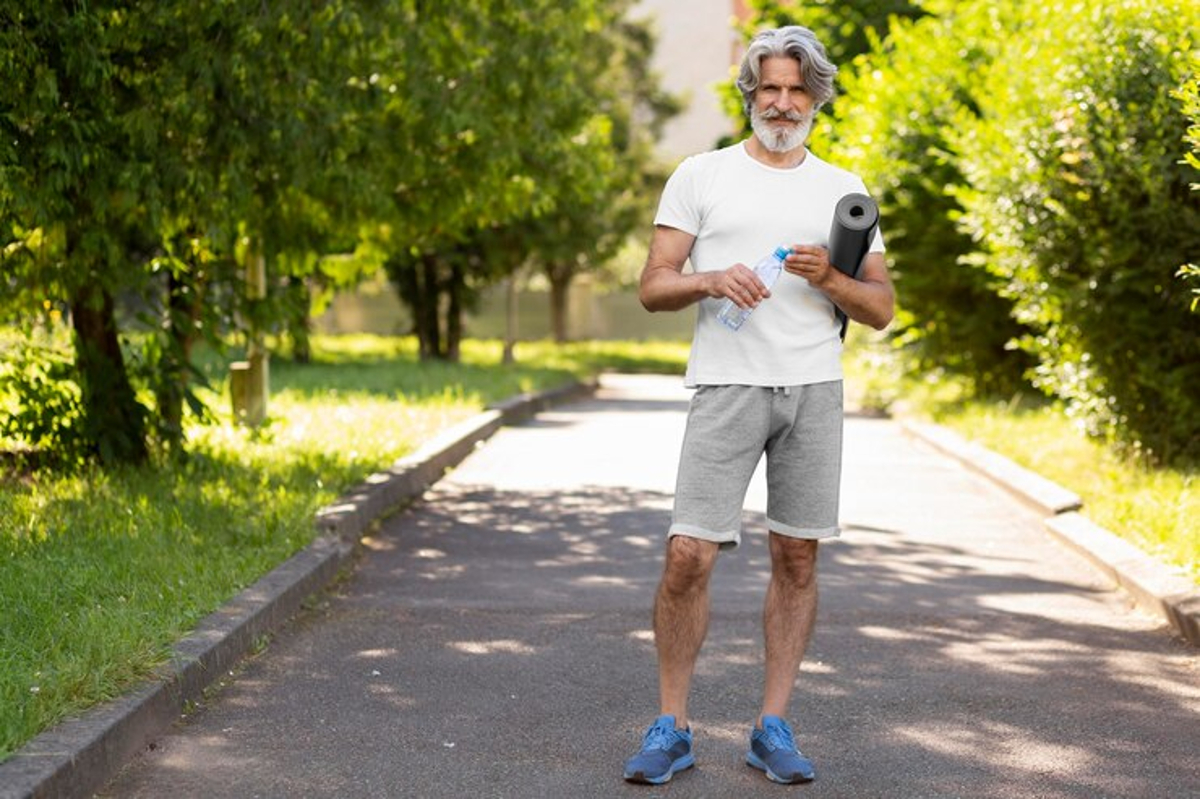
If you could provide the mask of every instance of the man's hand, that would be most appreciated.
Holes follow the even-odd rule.
[[[832,265],[829,259],[829,252],[825,247],[809,245],[794,245],[790,253],[785,260],[784,269],[789,273],[806,279],[811,286],[822,290],[832,277],[832,273],[837,271]]]
[[[707,273],[708,283],[706,290],[711,298],[729,298],[740,308],[744,309],[756,307],[761,300],[770,296],[770,291],[752,269],[739,262],[723,271]]]
[[[882,252],[872,252],[867,255],[856,278],[846,275],[831,264],[827,247],[796,244],[785,261],[784,267],[787,272],[806,279],[810,285],[823,293],[852,319],[881,331],[889,324],[894,314],[894,293]]]

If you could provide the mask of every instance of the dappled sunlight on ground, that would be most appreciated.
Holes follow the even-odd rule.
[[[509,639],[482,641],[462,641],[450,642],[446,645],[456,651],[471,655],[512,654],[523,655],[533,655],[537,653],[536,649],[521,642]]]
[[[353,792],[366,786],[410,787],[452,773],[455,791],[492,795],[643,796],[619,779],[619,768],[658,709],[651,607],[662,564],[681,418],[686,406],[674,394],[632,400],[629,414],[609,414],[609,399],[579,403],[500,434],[407,511],[385,521],[352,580],[248,669],[220,710],[195,720],[198,734],[170,742],[193,756],[172,759],[172,776],[201,791],[207,775],[196,763],[236,763],[263,793]],[[886,420],[848,421],[842,538],[820,544],[818,620],[789,712],[802,748],[817,761],[819,779],[803,791],[810,797],[927,796],[1096,798],[1160,796],[1165,772],[1177,786],[1200,776],[1186,732],[1197,724],[1196,658],[1139,616],[1128,615],[1112,588],[1044,540],[1034,517],[960,468],[904,441]],[[740,549],[720,555],[712,580],[710,631],[697,664],[689,710],[700,761],[670,789],[691,796],[747,796],[773,788],[743,763],[747,734],[761,706],[761,613],[770,562],[762,511],[751,499]],[[258,753],[253,764],[238,761],[252,745]]]

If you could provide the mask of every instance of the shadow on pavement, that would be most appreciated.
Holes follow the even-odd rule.
[[[748,725],[757,713],[761,667],[760,611],[769,564],[760,518],[749,515],[743,548],[721,558],[713,584],[711,631],[697,668],[692,709],[700,765],[661,790],[626,786],[618,771],[655,712],[656,686],[650,611],[671,504],[668,494],[597,485],[570,492],[502,491],[480,486],[451,486],[386,524],[367,544],[370,553],[342,592],[271,645],[271,657],[254,661],[215,707],[190,721],[191,735],[169,739],[154,757],[186,795],[191,787],[211,795],[484,795],[772,795],[779,790],[741,762]],[[849,527],[842,541],[822,545],[820,619],[793,701],[799,740],[818,765],[819,780],[803,789],[806,796],[1168,796],[1171,787],[1200,786],[1196,763],[1196,692],[1180,693],[1196,663],[1159,635],[1048,618],[1037,609],[1088,593],[1079,586],[1025,577],[1000,553],[993,558],[921,540],[902,530]],[[136,773],[112,795],[160,795],[165,787],[160,779],[139,786]],[[215,769],[241,775],[228,791],[209,779]]]

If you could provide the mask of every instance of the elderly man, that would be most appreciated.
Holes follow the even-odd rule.
[[[641,302],[650,311],[673,311],[700,303],[685,383],[694,389],[680,460],[672,523],[668,532],[664,570],[654,602],[654,624],[660,687],[660,714],[645,734],[640,750],[625,763],[625,780],[659,785],[695,763],[686,703],[694,666],[709,623],[708,583],[719,550],[738,546],[745,491],[762,454],[767,456],[769,547],[772,569],[764,606],[765,669],[762,708],[750,732],[746,762],[780,784],[812,781],[814,766],[799,750],[784,716],[817,611],[817,541],[837,535],[842,426],[841,337],[835,306],[857,321],[881,330],[893,317],[894,296],[878,233],[855,280],[831,266],[826,245],[836,204],[846,194],[866,191],[862,180],[819,159],[804,146],[816,111],[832,97],[836,69],[810,29],[790,26],[762,32],[750,43],[737,78],[754,134],[740,144],[687,158],[674,172],[662,193],[640,289]],[[781,277],[769,288],[747,265],[782,246],[787,250]],[[754,313],[735,331],[717,319],[725,300]],[[689,257],[694,270],[682,271]]]

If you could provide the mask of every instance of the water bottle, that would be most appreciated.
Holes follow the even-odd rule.
[[[783,270],[784,260],[791,250],[781,246],[776,248],[774,252],[765,257],[754,266],[754,272],[769,290]],[[741,308],[730,299],[726,299],[718,313],[718,319],[727,327],[734,331],[738,330],[750,315],[754,308]]]

